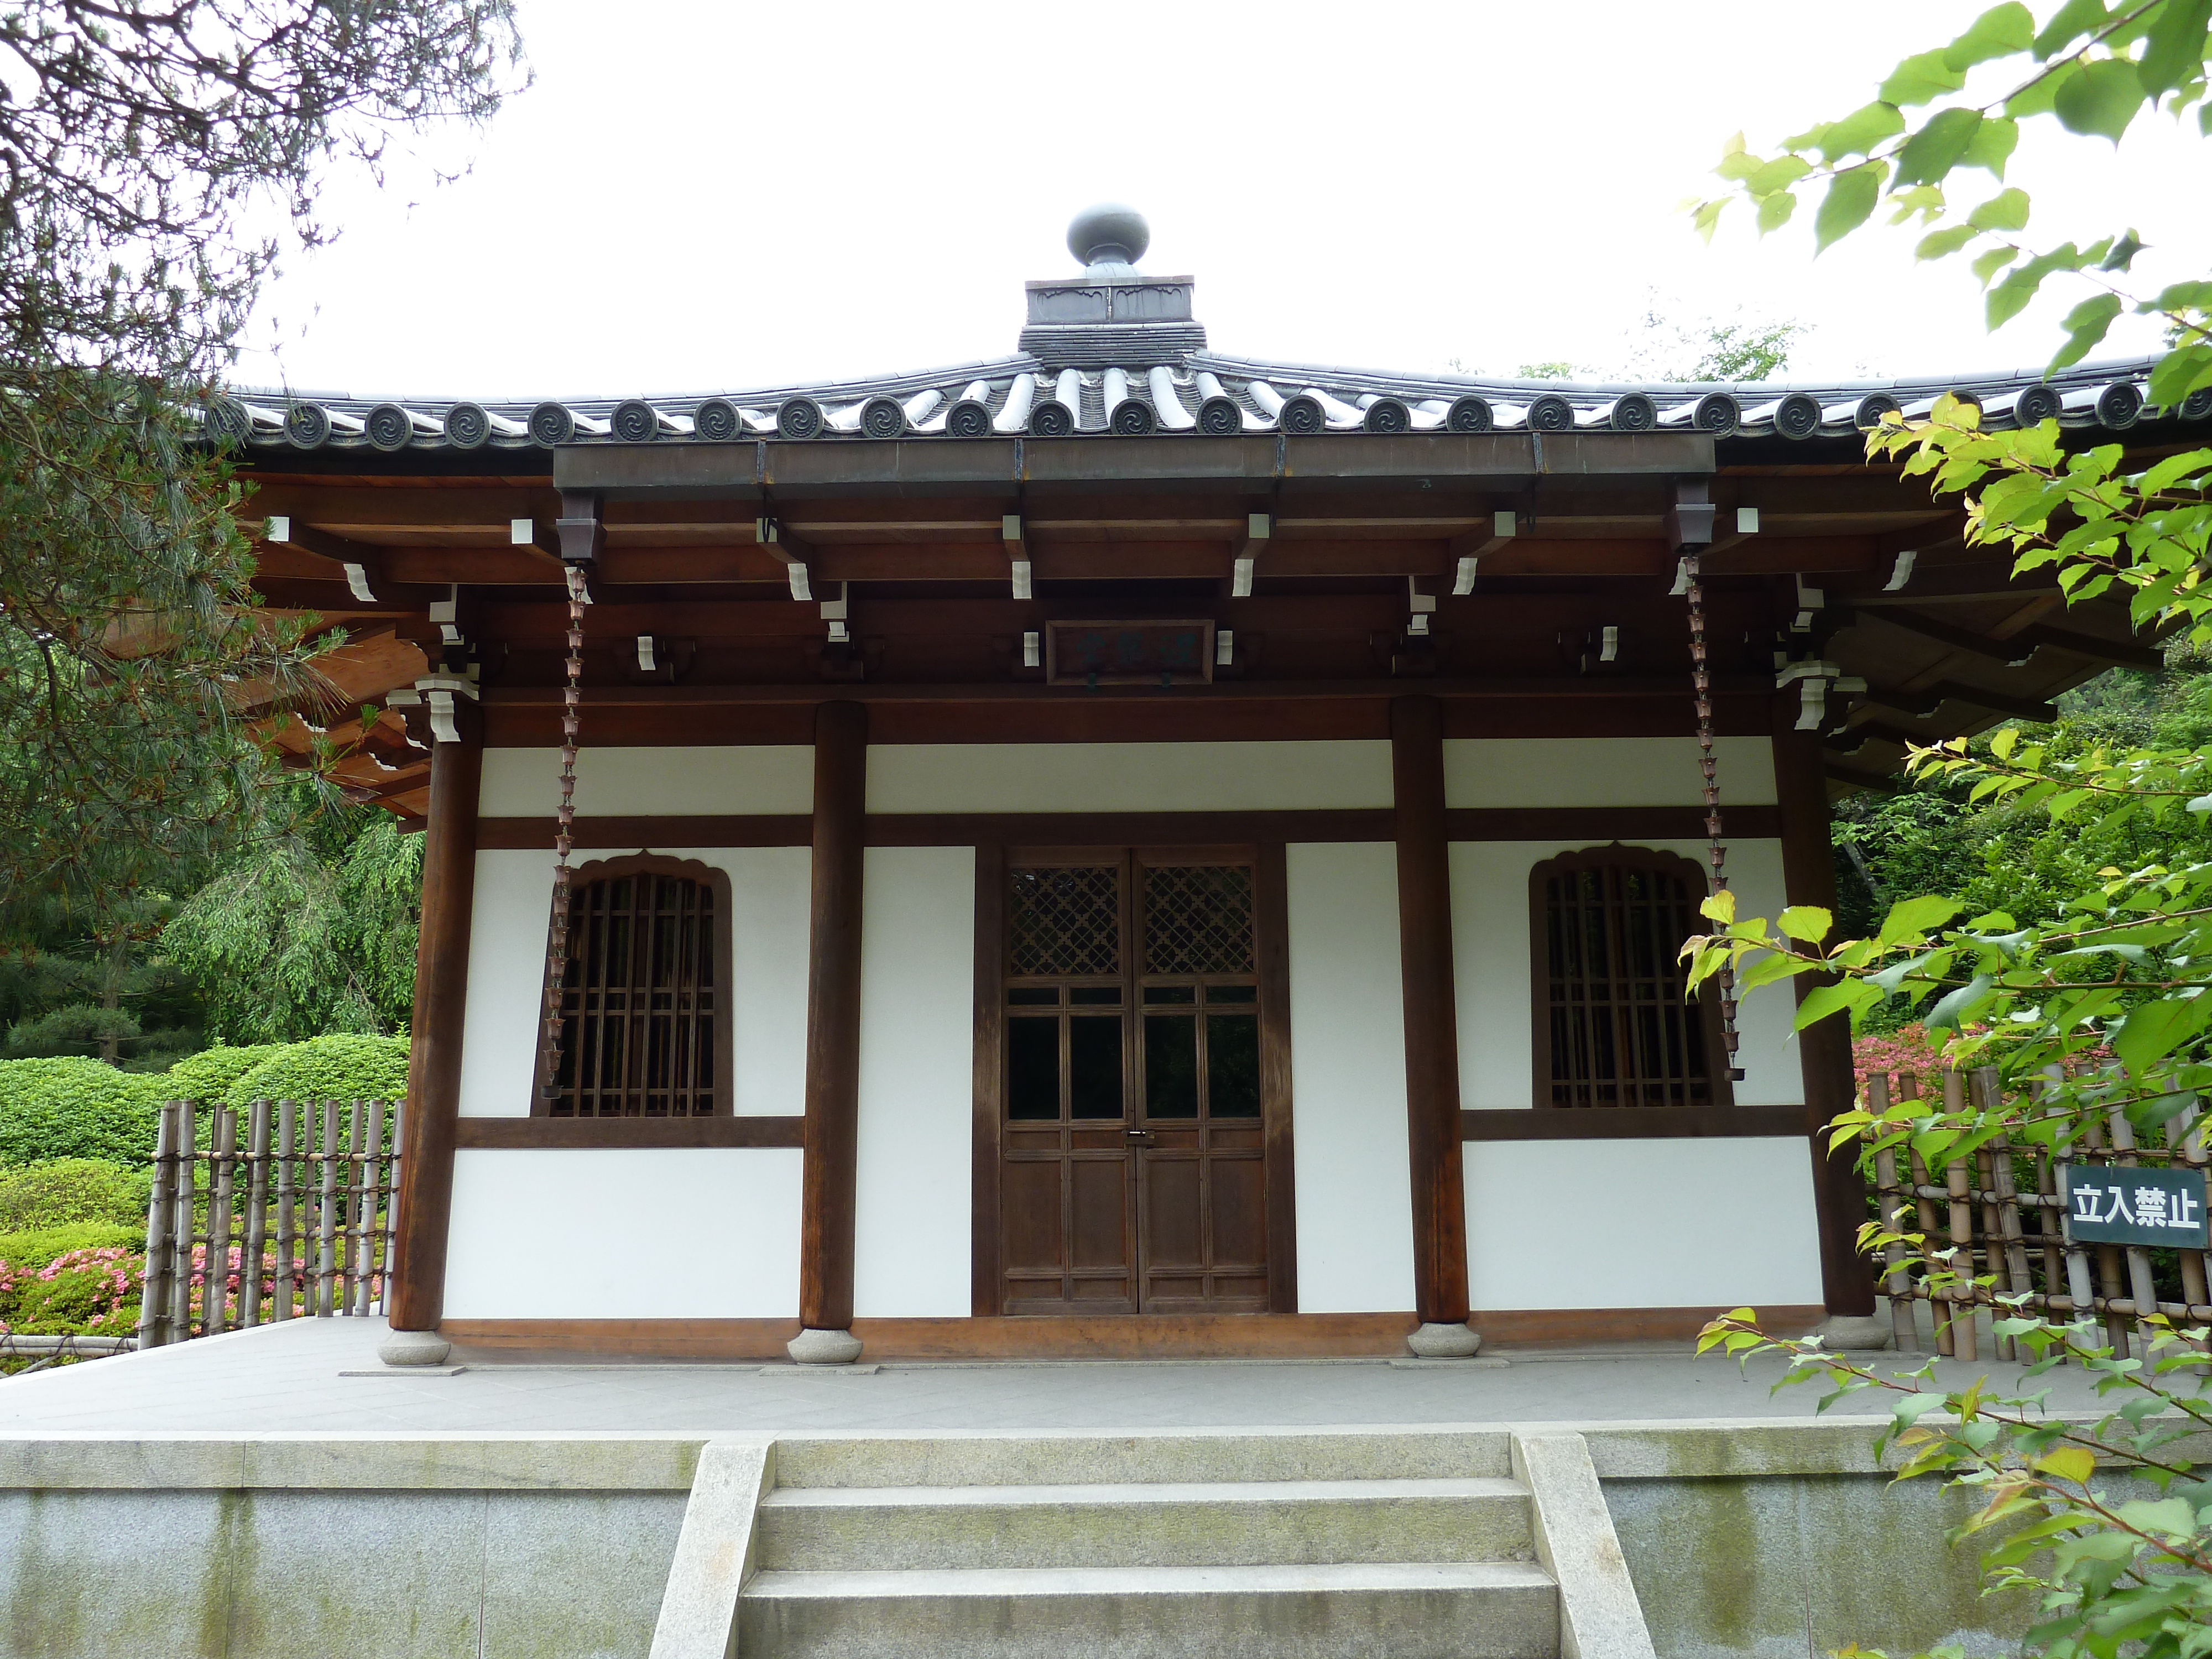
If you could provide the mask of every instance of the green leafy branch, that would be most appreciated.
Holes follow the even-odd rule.
[[[2145,245],[2135,230],[2038,250],[2020,239],[2033,210],[2028,192],[2004,180],[2024,121],[2050,118],[2069,132],[2118,141],[2146,106],[2179,116],[2195,107],[2200,131],[2212,134],[2212,106],[2205,103],[2207,56],[2212,56],[2212,0],[2141,0],[2112,7],[2100,0],[2065,0],[2039,27],[2027,5],[2010,0],[1986,10],[1949,45],[1904,59],[1863,107],[1787,138],[1771,158],[1750,152],[1741,133],[1729,141],[1717,172],[1735,191],[1686,204],[1695,228],[1710,240],[1728,204],[1740,197],[1752,204],[1761,235],[1790,223],[1808,184],[1826,183],[1813,224],[1817,252],[1863,228],[1887,200],[1893,226],[1917,222],[1923,231],[1914,252],[1923,261],[1976,251],[1971,268],[1985,291],[1988,323],[1993,329],[2021,312],[2052,275],[2071,275],[2098,289],[2068,313],[2052,372],[2083,360],[2126,310],[2162,319],[2175,345],[2150,386],[2153,402],[2170,407],[2212,381],[2212,282],[2181,282],[2140,298],[2119,282]],[[1961,211],[1945,192],[1954,173],[1984,171],[2001,188]],[[1975,70],[2026,61],[2004,92],[1973,101],[1964,94]]]

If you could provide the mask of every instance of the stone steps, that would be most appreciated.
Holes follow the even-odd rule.
[[[1652,1651],[1585,1447],[1577,1435],[1411,1428],[1126,1433],[888,1435],[711,1443],[703,1451],[653,1650],[654,1659],[722,1659],[733,1633],[744,1659],[1649,1659]]]
[[[1116,1659],[1553,1659],[1559,1650],[1558,1591],[1550,1576],[1529,1563],[1477,1561],[1465,1563],[911,1570],[895,1571],[761,1571],[747,1585],[738,1607],[739,1653],[768,1659],[884,1659],[943,1654],[966,1659],[1078,1659],[1109,1653]]]
[[[1128,1566],[1254,1566],[1290,1564],[1436,1563],[1533,1559],[1528,1492],[1508,1479],[1474,1479],[1140,1483],[1125,1485],[787,1488],[773,1491],[761,1506],[759,1565],[763,1571],[852,1571],[899,1568],[1084,1568],[1103,1562]]]

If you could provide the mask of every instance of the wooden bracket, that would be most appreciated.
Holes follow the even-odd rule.
[[[1231,596],[1237,598],[1251,597],[1257,558],[1271,540],[1274,515],[1270,513],[1252,513],[1248,514],[1247,533],[1237,549],[1233,567]]]
[[[306,526],[286,515],[272,515],[264,521],[263,541],[290,545],[340,563],[354,599],[363,604],[385,603],[392,599],[391,586],[385,578],[380,550]]]
[[[811,580],[808,558],[812,550],[811,544],[791,534],[775,516],[764,514],[756,518],[756,542],[785,562],[792,599],[803,602],[812,602]]]
[[[1452,594],[1463,597],[1473,592],[1480,559],[1504,549],[1517,534],[1517,516],[1514,511],[1502,510],[1492,513],[1490,531],[1486,536],[1477,531],[1451,538],[1448,550],[1455,565]]]
[[[1033,563],[1022,516],[1018,514],[1006,514],[1001,519],[1002,538],[1009,560],[1012,596],[1017,601],[1028,601],[1033,599]]]

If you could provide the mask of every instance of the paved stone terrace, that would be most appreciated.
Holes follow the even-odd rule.
[[[759,1365],[519,1363],[508,1356],[450,1375],[340,1375],[374,1368],[382,1320],[306,1320],[0,1381],[0,1434],[246,1434],[878,1431],[1601,1422],[1729,1419],[1812,1419],[1820,1390],[1808,1386],[1771,1395],[1778,1364],[1755,1364],[1747,1378],[1719,1358],[1696,1358],[1683,1344],[1632,1350],[1508,1352],[1480,1361],[1398,1365],[1384,1360],[896,1364],[863,1375]],[[2064,1368],[2039,1380],[2055,1409],[2087,1409],[2097,1399],[2081,1372]],[[2012,1365],[1942,1363],[1941,1376],[1960,1388],[1983,1374],[2001,1387],[2019,1374]],[[1829,1413],[1881,1413],[1886,1401],[1870,1389]],[[1918,1364],[1918,1356],[1881,1356],[1899,1370]]]

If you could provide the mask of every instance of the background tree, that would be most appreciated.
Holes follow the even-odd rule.
[[[9,527],[0,544],[0,918],[60,891],[76,907],[137,906],[156,884],[174,890],[254,835],[271,799],[272,768],[244,729],[248,708],[315,694],[307,622],[270,619],[253,605],[251,552],[233,517],[240,490],[214,440],[210,394],[283,244],[320,241],[316,182],[334,161],[376,167],[393,131],[434,119],[484,120],[522,80],[510,0],[13,0],[0,14],[0,520]]]

